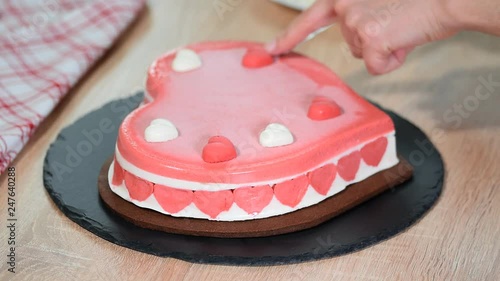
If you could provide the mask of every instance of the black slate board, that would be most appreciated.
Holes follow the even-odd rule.
[[[319,226],[303,231],[277,236],[258,238],[242,238],[228,239],[199,237],[171,234],[140,228],[120,218],[105,207],[98,194],[97,180],[101,166],[113,153],[119,124],[128,113],[138,106],[142,99],[142,92],[131,97],[111,102],[81,118],[73,124],[62,130],[47,152],[44,165],[44,186],[55,203],[67,217],[94,234],[115,244],[139,251],[159,256],[172,257],[192,262],[203,263],[237,265],[273,265],[295,263],[337,256],[360,250],[398,234],[413,224],[431,208],[441,194],[444,177],[444,165],[439,153],[422,131],[404,119],[389,111],[386,111],[394,121],[397,133],[397,152],[415,167],[413,179],[382,194],[359,206]]]

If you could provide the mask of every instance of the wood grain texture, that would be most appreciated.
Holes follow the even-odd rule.
[[[2,253],[0,280],[293,280],[498,280],[500,273],[500,139],[500,38],[474,33],[462,33],[450,39],[422,47],[411,54],[403,68],[388,75],[373,78],[366,72],[362,62],[350,57],[338,28],[334,27],[299,47],[298,51],[320,60],[333,69],[358,92],[407,118],[424,130],[438,147],[446,162],[447,174],[444,192],[436,207],[418,223],[402,234],[365,250],[341,257],[293,265],[269,267],[237,267],[194,264],[168,258],[160,258],[116,246],[93,235],[66,218],[53,204],[43,188],[42,168],[45,152],[60,130],[88,112],[115,98],[124,97],[143,86],[147,67],[158,55],[174,47],[195,41],[224,39],[269,40],[292,20],[297,13],[264,0],[253,1],[215,0],[232,6],[224,14],[218,14],[213,1],[199,0],[150,0],[149,8],[104,59],[62,102],[42,125],[13,164],[17,170],[17,215],[19,219],[17,238],[17,272],[14,276],[6,271],[5,256],[7,248],[6,214],[6,176],[0,177],[0,237]],[[481,88],[484,100],[474,99],[477,86]],[[497,83],[489,88],[480,85],[489,78]],[[464,112],[459,113],[458,105],[465,105]]]

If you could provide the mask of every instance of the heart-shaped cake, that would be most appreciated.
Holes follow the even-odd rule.
[[[158,58],[149,69],[144,103],[126,117],[119,129],[114,161],[109,170],[109,182],[112,191],[133,204],[172,216],[227,221],[259,219],[288,213],[317,204],[349,186],[397,164],[394,126],[389,116],[356,94],[327,67],[309,58],[293,53],[278,57],[270,56],[260,44],[247,42],[204,42],[177,49]]]

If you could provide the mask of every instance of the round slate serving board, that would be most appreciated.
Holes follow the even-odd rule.
[[[253,238],[212,238],[172,234],[141,228],[126,221],[106,208],[99,196],[97,185],[99,172],[104,162],[113,154],[119,124],[127,114],[137,107],[144,96],[140,93],[128,98],[114,101],[86,115],[68,127],[62,130],[47,152],[44,165],[44,186],[55,203],[67,217],[94,234],[113,243],[139,251],[155,255],[182,259],[190,262],[237,265],[272,265],[294,263],[319,259],[341,255],[362,249],[391,237],[405,230],[425,214],[437,200],[442,190],[444,175],[444,165],[439,153],[421,130],[392,112],[386,111],[394,121],[397,133],[397,146],[398,154],[407,160],[414,167],[412,179],[318,226],[298,232],[267,237]]]

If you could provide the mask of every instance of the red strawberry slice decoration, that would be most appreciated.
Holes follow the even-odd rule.
[[[272,187],[268,185],[263,186],[247,187],[243,187],[235,189],[233,193],[234,195],[234,202],[241,208],[249,214],[257,214],[261,212],[271,201],[273,197],[273,191]]]
[[[326,195],[330,189],[334,180],[335,180],[337,172],[337,167],[333,164],[328,164],[313,171],[308,174],[310,184],[318,193],[322,195]]]
[[[124,178],[126,187],[128,188],[130,198],[139,201],[143,201],[147,199],[153,192],[153,183],[150,182],[139,178],[125,171]]]
[[[211,217],[213,219],[217,217],[221,212],[229,210],[233,202],[233,194],[231,190],[225,190],[221,191],[194,191],[194,199],[193,201],[199,210]]]
[[[387,148],[388,142],[387,138],[385,137],[381,137],[370,143],[364,146],[361,150],[361,154],[364,161],[367,165],[372,166],[378,166]]]
[[[334,101],[322,96],[319,96],[314,98],[309,107],[308,112],[308,117],[313,120],[319,121],[334,118],[342,114],[342,110]]]
[[[283,204],[288,206],[293,207],[297,206],[301,201],[305,194],[309,185],[309,181],[307,176],[303,174],[303,176],[274,185],[274,193],[277,199]]]
[[[361,154],[359,151],[355,151],[350,154],[343,157],[338,161],[337,166],[337,170],[339,175],[346,181],[350,181],[354,180],[357,172],[359,168],[361,158]]]
[[[209,139],[208,142],[203,149],[202,154],[202,158],[205,162],[210,163],[216,163],[225,162],[234,159],[237,155],[236,150],[234,146],[230,140],[222,136],[214,136]]]
[[[163,209],[169,213],[174,214],[182,210],[194,201],[193,200],[194,196],[192,191],[188,190],[184,190],[173,188],[167,186],[161,185],[155,185],[154,190],[154,195],[157,201]]]
[[[116,162],[116,158],[115,158],[113,166],[114,166],[113,171],[112,185],[121,185],[124,179],[124,171],[117,161]]]
[[[244,56],[242,62],[243,66],[247,68],[259,68],[264,67],[273,63],[275,61],[274,60],[273,56],[263,49],[259,49],[255,48],[257,49],[249,49],[245,55]]]

